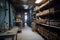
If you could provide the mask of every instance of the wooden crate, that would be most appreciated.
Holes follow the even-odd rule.
[[[36,23],[32,22],[32,31],[36,31],[37,29]]]

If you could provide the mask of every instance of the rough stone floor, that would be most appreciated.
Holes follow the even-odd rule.
[[[45,39],[41,37],[37,32],[33,32],[31,28],[26,25],[25,24],[25,28],[23,28],[21,33],[18,34],[18,36],[17,40],[43,40]]]

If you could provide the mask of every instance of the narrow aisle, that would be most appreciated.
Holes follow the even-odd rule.
[[[18,40],[44,40],[40,35],[35,32],[32,32],[31,28],[29,28],[26,24],[24,29],[22,29],[22,33],[19,33],[18,36]]]

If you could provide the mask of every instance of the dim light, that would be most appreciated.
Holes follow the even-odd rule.
[[[28,9],[28,5],[23,5],[24,9]]]
[[[35,3],[39,3],[43,0],[36,0]]]

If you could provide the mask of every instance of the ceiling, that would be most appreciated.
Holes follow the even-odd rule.
[[[18,8],[22,7],[25,8],[26,6],[26,10],[28,8],[30,8],[30,6],[34,5],[35,0],[11,0],[12,5],[16,8],[16,7],[20,7]]]
[[[16,10],[17,11],[23,11],[21,10],[25,11],[25,9],[30,9],[35,6],[36,6],[35,1],[37,0],[10,0],[10,1],[12,5]],[[48,0],[42,0],[42,2],[36,5],[40,5],[46,2]]]

